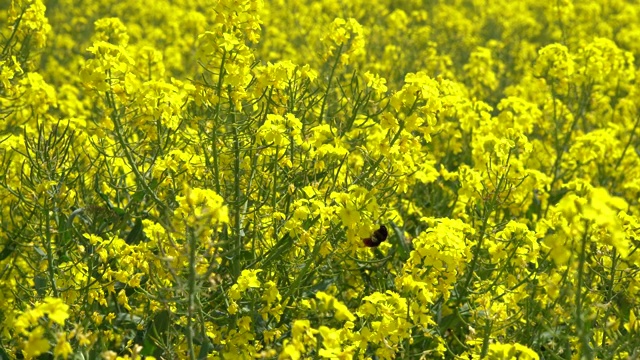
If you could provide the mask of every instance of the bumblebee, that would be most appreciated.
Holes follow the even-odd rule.
[[[368,247],[375,247],[379,246],[382,242],[386,240],[388,236],[388,231],[386,227],[387,226],[381,225],[379,229],[374,232],[371,237],[365,238],[363,240],[364,245]]]

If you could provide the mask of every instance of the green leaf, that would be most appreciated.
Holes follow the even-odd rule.
[[[391,226],[395,233],[398,244],[398,251],[402,260],[405,260],[409,258],[411,250],[411,248],[405,236],[403,231],[391,220]]]
[[[130,245],[137,244],[140,242],[143,237],[143,227],[142,222],[140,218],[135,219],[135,224],[134,226],[128,235],[125,240],[126,243]]]
[[[155,314],[155,315],[148,325],[143,342],[144,355],[152,355],[157,358],[159,358],[163,355],[162,346],[167,338],[166,334],[169,328],[171,315],[169,310],[163,310]]]

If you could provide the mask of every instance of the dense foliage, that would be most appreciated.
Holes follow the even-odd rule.
[[[0,5],[0,358],[127,359],[251,359],[255,358],[402,359],[460,358],[465,359],[634,359],[640,357],[640,252],[640,81],[637,77],[640,54],[640,5],[630,0],[487,1],[389,0],[310,1],[212,0],[147,1],[13,0]]]

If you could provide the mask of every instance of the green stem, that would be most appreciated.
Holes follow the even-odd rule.
[[[226,59],[226,52],[224,52],[222,57],[220,66],[219,70],[217,88],[217,95],[218,101],[216,105],[212,135],[212,146],[214,166],[214,182],[215,188],[217,193],[222,196],[221,191],[219,169],[219,162],[218,145],[217,122],[219,121],[220,117],[221,95],[223,78],[224,78],[224,66]]]
[[[482,359],[486,357],[488,351],[490,336],[492,325],[492,324],[491,320],[487,318],[486,321],[485,329],[484,334],[482,348],[480,358]]]
[[[50,212],[47,207],[48,202],[45,195],[44,211],[45,215],[45,222],[44,226],[46,239],[47,254],[48,270],[49,279],[51,284],[54,297],[59,297],[59,292],[57,288],[55,276],[55,271],[54,254],[52,246],[52,240],[50,225]]]
[[[339,61],[342,48],[341,44],[337,52],[336,59],[331,69],[327,85],[327,89],[326,90],[322,101],[320,113],[319,117],[319,121],[322,122],[324,115],[325,108],[327,101],[328,96],[331,89],[331,88],[333,77]]]
[[[189,356],[191,360],[195,360],[196,358],[194,344],[194,336],[195,338],[193,323],[193,318],[195,310],[196,276],[196,250],[197,240],[193,230],[188,227],[189,245],[189,267],[188,290],[188,306],[187,313],[188,311],[187,326],[187,336],[189,351]]]
[[[586,261],[586,252],[589,222],[585,220],[585,228],[583,236],[581,240],[581,248],[580,253],[578,273],[576,295],[575,301],[576,305],[576,330],[578,333],[581,344],[579,359],[593,359],[593,355],[590,348],[586,329],[584,329],[584,323],[582,315],[582,289],[584,277],[584,269]]]
[[[144,175],[139,171],[134,158],[126,142],[122,133],[121,126],[117,112],[118,112],[115,105],[115,101],[112,101],[112,119],[117,140],[125,154],[126,159],[131,167],[134,174],[139,183],[154,202],[164,213],[168,208],[157,196],[154,191],[150,187],[147,182]]]
[[[242,208],[240,181],[240,143],[238,129],[234,107],[230,96],[233,141],[234,161],[234,228],[236,242],[235,247],[235,252],[232,265],[233,273],[236,278],[240,275],[241,271],[240,256],[243,245],[241,219],[241,206]]]
[[[613,296],[613,288],[615,280],[615,271],[617,263],[617,252],[614,247],[611,259],[612,257],[611,266],[611,275],[608,282],[607,287],[608,287],[607,292],[607,296],[606,298],[608,302],[612,300]],[[603,324],[602,338],[601,347],[605,349],[607,335],[606,328],[606,322],[608,318],[611,311],[611,307],[607,307],[607,309],[604,317],[605,321]]]

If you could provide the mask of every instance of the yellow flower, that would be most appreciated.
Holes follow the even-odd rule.
[[[45,332],[45,328],[39,326],[32,330],[29,334],[28,340],[23,343],[23,353],[26,358],[33,358],[47,352],[51,347],[51,346],[48,340],[44,338]]]
[[[258,288],[262,285],[260,281],[257,277],[257,274],[263,270],[259,269],[249,270],[246,269],[242,271],[241,275],[238,279],[238,283],[240,287],[244,289],[251,288]]]
[[[523,345],[517,343],[515,344],[507,344],[493,343],[489,345],[488,355],[487,358],[493,360],[510,360],[514,359],[531,360],[538,360],[539,356],[535,352],[529,348]]]
[[[54,349],[54,356],[57,357],[61,357],[65,359],[67,359],[69,356],[73,351],[73,350],[70,344],[67,339],[67,335],[65,334],[60,334],[57,339],[57,343]]]
[[[60,325],[64,325],[65,320],[69,318],[69,312],[68,314],[69,306],[64,304],[62,300],[58,298],[50,298],[45,298],[44,303],[41,307],[42,311],[45,312],[52,321]]]
[[[640,322],[636,317],[635,312],[631,309],[628,322],[624,324],[624,327],[628,332],[633,333],[637,333],[640,328]]]
[[[342,224],[347,227],[355,227],[359,223],[360,219],[360,214],[353,204],[349,203],[344,206],[340,208],[339,215],[342,221]]]

